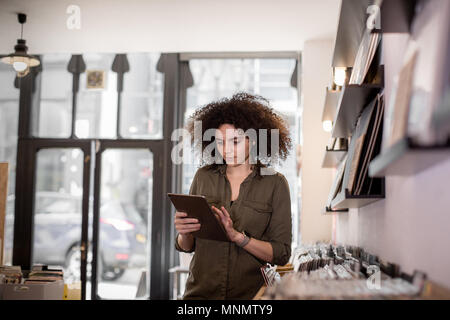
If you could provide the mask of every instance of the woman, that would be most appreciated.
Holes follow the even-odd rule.
[[[237,93],[230,99],[224,99],[211,103],[196,111],[189,119],[188,130],[194,137],[194,122],[201,123],[202,138],[206,130],[215,129],[214,142],[218,154],[202,160],[207,164],[197,170],[191,185],[189,194],[205,196],[217,218],[223,225],[230,242],[226,242],[194,238],[191,233],[202,228],[196,219],[186,217],[186,213],[177,211],[175,217],[175,226],[177,233],[175,244],[177,250],[184,252],[194,252],[183,299],[251,299],[264,283],[260,268],[268,262],[272,264],[283,265],[287,263],[291,254],[291,205],[289,187],[286,179],[282,174],[270,169],[259,160],[264,158],[259,150],[260,142],[259,129],[267,129],[268,139],[264,141],[268,156],[272,161],[278,157],[285,161],[291,146],[289,132],[283,119],[273,111],[265,98],[244,93]],[[195,142],[202,153],[211,142],[203,140]],[[244,134],[249,129],[256,129],[257,135],[252,140]],[[271,150],[271,139],[278,139],[278,150]],[[278,135],[271,135],[270,129],[278,129]]]

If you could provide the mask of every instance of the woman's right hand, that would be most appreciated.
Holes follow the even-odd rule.
[[[176,211],[174,224],[175,222],[175,227],[178,233],[183,236],[192,236],[191,233],[200,230],[201,225],[200,224],[198,220],[199,219],[191,218],[185,218],[187,217],[187,213],[186,212],[182,212]]]

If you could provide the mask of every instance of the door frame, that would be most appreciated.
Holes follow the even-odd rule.
[[[102,163],[102,156],[104,151],[118,149],[147,150],[151,152],[153,157],[153,167],[152,172],[153,178],[152,197],[151,234],[151,238],[146,235],[150,242],[151,249],[150,252],[150,262],[149,266],[150,276],[147,280],[147,284],[150,289],[150,298],[152,298],[152,290],[153,282],[160,276],[159,261],[159,257],[161,253],[161,236],[162,214],[156,214],[164,212],[163,204],[161,197],[163,193],[161,186],[162,185],[154,182],[163,180],[163,163],[164,155],[162,154],[164,141],[155,140],[151,141],[145,140],[123,139],[118,140],[108,139],[99,139],[95,141],[96,146],[95,157],[93,211],[93,226],[92,253],[93,257],[92,264],[91,291],[91,299],[97,300],[102,299],[98,294],[98,259],[100,232],[101,181]]]

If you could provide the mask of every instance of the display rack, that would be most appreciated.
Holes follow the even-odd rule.
[[[432,75],[435,77],[443,77],[445,79],[441,100],[433,112],[430,131],[431,129],[436,137],[436,142],[430,145],[426,145],[415,143],[411,137],[407,136],[387,147],[383,148],[382,152],[375,158],[371,162],[369,168],[369,175],[374,177],[389,176],[400,176],[413,175],[419,173],[444,161],[450,159],[450,109],[449,105],[450,95],[450,83],[448,80],[448,75],[450,71],[450,61],[446,60],[439,69],[439,73]],[[414,24],[414,35],[415,41],[430,41],[429,39],[438,33],[436,28],[430,28],[423,25],[423,19],[419,19],[419,23],[413,22],[416,9],[419,14],[426,2],[419,2],[415,0],[383,0],[381,7],[381,28],[383,33],[410,33]],[[450,40],[442,40],[447,42],[442,45],[442,50],[446,50],[447,56],[450,51]],[[440,63],[436,61],[432,63]]]
[[[323,209],[322,214],[325,215],[329,215],[337,213],[347,212],[350,210],[346,208],[342,209],[336,209],[334,210],[327,206]]]
[[[327,90],[324,109],[323,120],[328,120],[334,110],[333,124],[331,134],[332,138],[347,138],[352,136],[356,128],[358,120],[366,106],[380,93],[384,90],[384,66],[380,62],[382,42],[380,44],[364,81],[361,85],[355,84],[344,84],[339,92]],[[381,3],[381,1],[367,0],[342,0],[338,25],[332,60],[332,67],[344,67],[348,70],[352,68],[365,30],[368,16],[367,8],[371,5]],[[370,190],[369,194],[353,195],[344,187],[324,209],[323,214],[331,214],[337,212],[348,212],[348,208],[359,208],[385,198],[385,183],[384,176],[373,180],[377,187]],[[330,168],[337,167],[343,160],[349,150],[330,150],[327,146],[322,163],[322,168]],[[389,4],[385,3],[384,10],[389,9]],[[387,20],[383,20],[385,26],[389,26]],[[335,106],[329,104],[334,98]],[[374,30],[371,32],[379,32],[382,30]],[[383,6],[379,9],[383,11]]]
[[[373,177],[412,175],[418,173],[434,165],[439,162],[450,159],[450,145],[448,144],[440,146],[421,146],[416,144],[409,138],[404,138],[385,150],[372,161],[369,166],[369,175]]]
[[[341,5],[338,25],[332,60],[332,67],[352,67],[355,59],[364,30],[365,30],[367,13],[366,14],[367,7],[373,3],[373,0],[342,0]]]
[[[351,135],[356,125],[357,120],[363,109],[383,88],[382,84],[363,84],[361,85],[350,85],[344,86],[340,95],[332,131],[332,137],[347,137]]]
[[[322,168],[336,168],[338,165],[343,159],[347,153],[348,149],[338,150],[329,149],[327,145],[325,152],[325,153],[322,164]]]
[[[332,202],[331,205],[332,210],[352,208],[360,208],[374,202],[385,198],[384,178],[381,180],[382,186],[382,191],[378,194],[354,195],[349,193],[348,189],[345,189],[336,196]]]

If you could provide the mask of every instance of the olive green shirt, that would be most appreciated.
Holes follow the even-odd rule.
[[[210,206],[224,206],[230,214],[234,229],[240,232],[244,231],[250,237],[271,243],[273,250],[273,259],[272,264],[285,265],[291,256],[291,242],[292,234],[291,205],[289,187],[286,178],[280,173],[267,168],[264,170],[272,170],[272,175],[262,175],[258,168],[254,168],[241,184],[238,197],[231,205],[231,186],[226,175],[226,164],[204,166],[197,170],[192,182],[189,194],[205,196]],[[187,252],[194,252],[183,298],[188,299],[252,299],[264,283],[260,268],[267,263],[251,254],[234,243],[194,238],[194,244],[192,250]],[[186,252],[178,244],[177,238],[174,245],[178,251]]]

